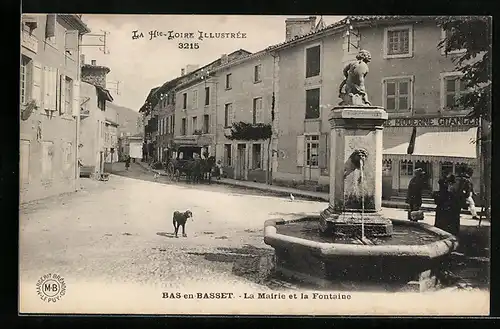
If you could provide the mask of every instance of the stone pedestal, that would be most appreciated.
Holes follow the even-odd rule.
[[[331,112],[329,120],[331,125],[330,144],[331,149],[330,166],[330,196],[329,207],[322,212],[320,218],[320,229],[322,233],[329,233],[352,236],[361,236],[363,223],[366,237],[375,236],[390,236],[392,232],[392,222],[380,216],[382,197],[382,188],[383,124],[388,118],[387,112],[381,107],[352,105],[335,107]]]

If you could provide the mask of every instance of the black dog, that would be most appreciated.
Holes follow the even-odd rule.
[[[187,237],[186,233],[185,232],[185,226],[188,218],[192,218],[192,211],[188,210],[184,213],[177,211],[176,210],[173,214],[173,223],[175,232],[175,236],[177,239],[178,235],[178,231],[180,226],[182,226],[182,233],[183,237]]]

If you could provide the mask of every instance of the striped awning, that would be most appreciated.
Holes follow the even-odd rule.
[[[412,128],[410,127],[398,128],[398,133],[396,134],[388,129],[384,129],[384,151],[383,149],[384,158],[407,160],[414,160],[431,161],[440,158],[446,161],[458,161],[470,163],[475,163],[477,156],[477,145],[475,142],[477,138],[477,127],[454,131],[431,131],[418,127],[414,151],[411,155],[407,154]]]

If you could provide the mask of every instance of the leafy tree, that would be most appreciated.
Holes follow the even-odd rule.
[[[463,80],[467,90],[457,101],[459,105],[470,111],[469,116],[481,119],[480,130],[477,142],[480,146],[480,152],[483,186],[481,186],[483,200],[489,216],[489,208],[491,204],[491,133],[492,111],[491,99],[492,75],[492,18],[487,16],[447,16],[438,18],[438,23],[446,32],[446,37],[438,44],[439,48],[444,50],[445,54],[458,50],[465,50],[452,58],[457,70],[463,72]]]

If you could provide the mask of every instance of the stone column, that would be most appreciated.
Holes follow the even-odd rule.
[[[392,233],[392,221],[383,218],[379,215],[382,199],[382,171],[383,141],[382,137],[383,125],[388,117],[387,113],[383,108],[368,106],[347,106],[345,107],[335,107],[330,114],[331,133],[330,182],[330,194],[329,207],[321,213],[320,228],[323,233],[330,232],[356,236],[361,234],[363,222],[365,236],[386,236]],[[359,155],[364,156],[362,172]]]

